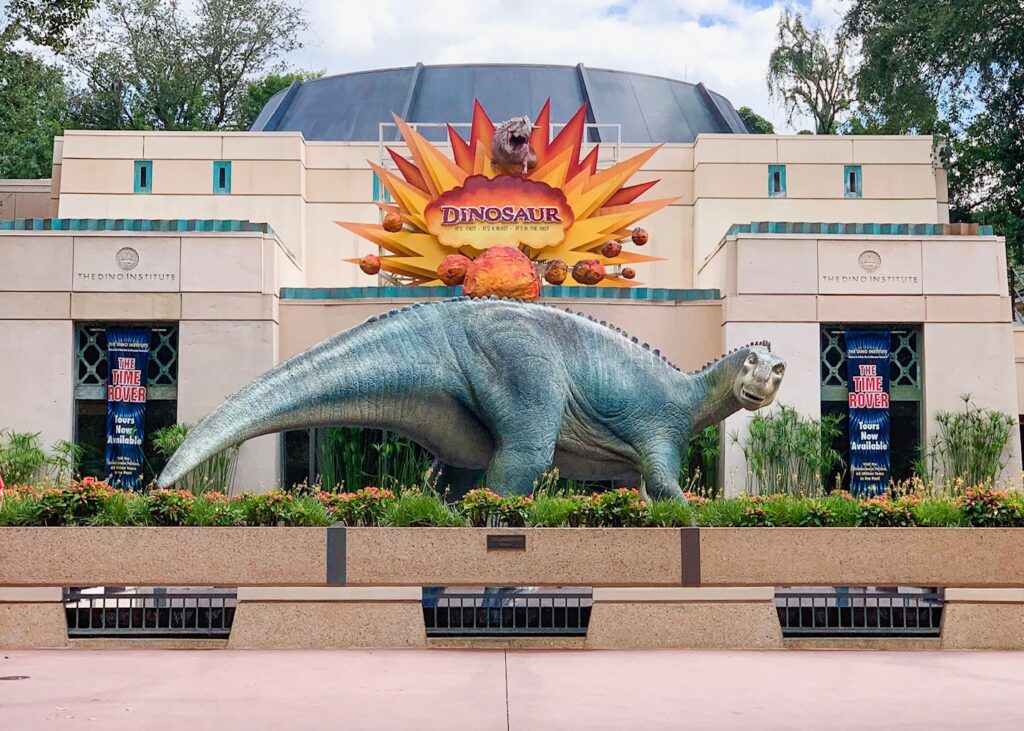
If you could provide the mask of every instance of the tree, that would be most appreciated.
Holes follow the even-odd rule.
[[[295,82],[304,82],[323,77],[323,71],[308,72],[304,71],[279,74],[271,74],[248,85],[238,105],[238,116],[237,125],[239,129],[249,129],[255,121],[266,104],[274,95],[290,86]]]
[[[750,133],[757,134],[775,134],[774,125],[768,120],[756,113],[749,106],[741,106],[737,111],[742,120]]]
[[[1024,256],[1024,108],[1024,7],[1019,0],[854,0],[845,19],[844,31],[860,39],[863,61],[856,74],[864,128],[870,132],[940,134],[948,138],[942,155],[949,174],[951,220],[992,223],[1005,238],[1011,255],[1020,263]]]
[[[784,11],[778,24],[778,44],[770,56],[767,82],[771,98],[779,101],[787,114],[787,121],[791,126],[795,117],[803,114],[813,117],[817,134],[836,134],[842,115],[849,110],[855,97],[855,86],[849,62],[849,37],[844,29],[830,34],[820,30],[810,30],[805,24],[801,15]]]
[[[6,48],[15,40],[23,39],[33,44],[60,51],[65,47],[68,35],[88,14],[95,6],[98,0],[8,0],[6,9],[7,15],[6,25],[0,27],[0,47]]]
[[[75,95],[75,121],[82,126],[115,129],[145,129],[194,130],[232,127],[240,117],[240,104],[250,83],[276,68],[281,57],[301,46],[300,35],[307,25],[303,11],[286,0],[198,0],[188,13],[174,0],[104,0],[92,28],[84,34],[67,60],[82,71],[83,85]]]
[[[64,81],[60,70],[48,65],[32,54],[0,47],[0,142],[0,178],[42,178],[51,175],[53,137],[61,134],[66,105]]]

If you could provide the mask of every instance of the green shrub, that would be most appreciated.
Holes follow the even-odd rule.
[[[930,452],[922,461],[927,465],[930,461],[932,477],[949,487],[954,484],[977,485],[995,481],[1006,464],[1006,454],[1017,419],[1007,414],[975,406],[969,394],[961,396],[965,408],[960,412],[939,411],[935,416],[940,431],[932,439]]]
[[[806,502],[806,511],[798,524],[801,527],[827,527],[836,525],[836,515],[825,501],[820,499],[813,499]]]
[[[646,524],[648,516],[648,506],[647,502],[636,489],[624,488],[619,488],[599,493],[594,501],[594,508],[596,525],[604,527],[638,527]]]
[[[184,523],[190,526],[238,526],[245,525],[245,510],[242,503],[244,498],[238,497],[234,499],[230,498],[223,493],[210,491],[196,497],[192,502]]]
[[[39,496],[40,519],[43,525],[85,525],[90,523],[101,511],[107,497],[112,491],[108,485],[91,477],[86,477],[80,482],[74,482],[66,487],[53,487],[43,489]]]
[[[726,499],[708,500],[699,503],[695,503],[696,507],[694,517],[697,525],[703,527],[741,527],[744,523],[747,504],[744,500],[735,498],[724,498]]]
[[[149,512],[151,524],[159,526],[186,526],[196,498],[191,492],[184,490],[157,489],[152,491],[148,495]]]
[[[506,501],[498,494],[486,488],[478,488],[469,491],[460,501],[459,506],[471,527],[485,527],[493,525],[499,522],[503,506]]]
[[[861,509],[860,502],[848,492],[836,490],[819,500],[820,509],[830,515],[832,522],[828,524],[835,527],[854,527],[860,525],[861,515]]]
[[[755,412],[748,425],[747,435],[741,440],[736,432],[730,436],[741,447],[747,466],[747,491],[751,494],[769,494],[780,492],[792,495],[818,494],[823,486],[823,479],[843,463],[841,457],[832,447],[832,442],[839,434],[842,417],[830,415],[817,419],[803,417],[792,407],[780,404],[778,409],[770,412]]]
[[[498,520],[500,524],[506,527],[515,528],[526,527],[529,512],[533,502],[533,498],[529,496],[514,495],[503,499],[499,507]]]
[[[28,485],[42,479],[45,473],[48,460],[42,445],[39,433],[19,432],[0,430],[0,472],[8,486]]]
[[[914,520],[909,501],[902,499],[892,500],[887,496],[883,494],[860,501],[860,516],[858,525],[866,527],[908,527],[914,525]]]
[[[655,500],[650,505],[648,511],[648,525],[655,527],[688,527],[694,525],[694,510],[691,505],[674,500]]]
[[[348,526],[378,526],[389,504],[395,500],[395,495],[392,491],[375,487],[367,487],[353,492],[320,492],[317,496],[332,518],[333,522]]]
[[[545,496],[538,496],[533,501],[528,510],[527,521],[530,526],[539,527],[563,527],[568,525],[570,517],[577,507],[577,501],[571,498],[556,496],[551,497]]]
[[[969,525],[967,518],[956,501],[951,499],[939,498],[940,499],[922,500],[911,506],[915,525],[926,527],[959,527]]]
[[[778,494],[763,500],[762,508],[771,525],[789,527],[798,527],[806,524],[810,509],[811,499],[795,497],[791,498]]]
[[[465,526],[463,519],[453,510],[434,492],[422,492],[408,489],[386,507],[380,525],[392,527],[444,527]]]
[[[103,501],[99,512],[91,519],[90,524],[96,526],[143,526],[151,523],[149,502],[145,495],[138,493],[120,490],[112,490]]]
[[[967,523],[974,527],[1007,527],[1024,525],[1024,508],[1021,504],[1019,497],[1011,497],[1007,492],[993,489],[987,486],[967,489],[957,502]]]
[[[258,526],[295,525],[301,517],[294,498],[291,494],[278,490],[262,494],[243,494],[240,501],[246,525]]]
[[[8,487],[0,499],[0,526],[37,526],[43,524],[39,496],[34,488],[16,488]]]

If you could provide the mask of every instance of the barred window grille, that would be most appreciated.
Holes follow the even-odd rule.
[[[76,398],[81,400],[104,399],[108,373],[107,352],[107,325],[81,324],[76,327]],[[150,344],[147,398],[157,400],[175,399],[177,395],[178,371],[178,326],[174,324],[152,326]]]
[[[898,327],[890,330],[890,389],[894,400],[921,400],[920,331],[913,327]],[[845,340],[845,329],[857,329],[857,327],[823,326],[821,330],[821,376],[822,398],[826,400],[846,400],[848,390],[847,355]]]

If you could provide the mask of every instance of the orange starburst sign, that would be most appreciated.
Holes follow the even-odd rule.
[[[516,246],[533,261],[563,260],[570,268],[583,259],[597,259],[607,267],[660,260],[656,257],[623,251],[610,258],[599,251],[607,241],[628,239],[633,224],[677,199],[636,200],[659,181],[626,186],[627,181],[657,152],[657,146],[598,172],[598,145],[581,159],[586,109],[583,105],[552,141],[550,134],[550,100],[538,114],[529,141],[537,162],[525,175],[510,174],[492,166],[492,142],[496,127],[476,101],[468,143],[449,124],[448,132],[454,160],[449,158],[396,115],[395,120],[413,159],[409,160],[388,147],[399,174],[395,174],[374,163],[369,163],[397,205],[378,204],[382,211],[399,214],[406,225],[401,231],[389,231],[379,224],[336,222],[390,253],[380,257],[380,269],[411,278],[411,284],[441,284],[436,269],[446,255],[459,253],[473,258],[492,246]],[[630,287],[641,283],[611,274],[597,286]]]

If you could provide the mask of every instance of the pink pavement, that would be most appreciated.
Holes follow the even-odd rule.
[[[0,680],[0,730],[11,731],[42,729],[170,729],[231,731],[238,729],[402,729],[460,731],[575,729],[849,729],[1024,728],[1024,653],[994,652],[785,651],[781,652],[689,651],[581,651],[405,650],[385,651],[69,650],[36,651],[0,650],[0,677],[29,676],[23,680]]]

